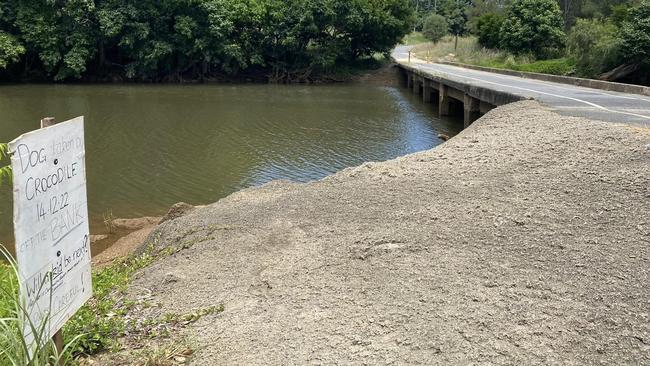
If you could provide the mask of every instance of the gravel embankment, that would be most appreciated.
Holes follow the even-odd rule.
[[[278,181],[256,189],[245,190],[165,224],[153,231],[161,246],[190,247],[149,267],[133,284],[134,292],[152,290],[152,302],[161,304],[162,311],[188,313],[194,309],[224,303],[225,312],[204,317],[177,336],[191,336],[201,348],[191,362],[195,365],[277,365],[332,364],[458,365],[481,364],[506,365],[650,365],[650,130],[560,116],[529,100],[498,108],[441,147],[382,163],[369,163],[305,185]]]

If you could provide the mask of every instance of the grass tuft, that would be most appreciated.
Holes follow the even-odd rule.
[[[65,326],[64,335],[66,342],[75,335],[83,334],[71,351],[73,355],[86,354],[94,354],[101,351],[119,349],[119,343],[117,339],[125,330],[126,324],[124,317],[134,304],[124,298],[129,284],[135,272],[151,264],[154,260],[153,249],[151,248],[141,255],[128,257],[98,271],[93,273],[93,298],[87,302]]]
[[[61,354],[59,353],[52,339],[48,337],[49,331],[49,316],[46,315],[40,324],[34,324],[29,317],[27,307],[19,292],[20,286],[17,263],[6,249],[0,244],[0,260],[5,259],[6,263],[0,262],[0,365],[15,366],[44,366],[66,362],[70,347],[76,343],[78,337],[71,338]],[[38,295],[43,294],[45,289],[52,286],[51,277],[46,275],[38,291]],[[25,337],[31,333],[33,341],[29,344]]]

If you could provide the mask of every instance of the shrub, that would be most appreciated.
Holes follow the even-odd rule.
[[[501,28],[501,46],[505,49],[516,54],[531,53],[539,58],[547,57],[563,47],[566,36],[563,30],[563,19],[558,3],[554,0],[515,0],[507,13],[506,18]]]
[[[616,26],[621,26],[623,22],[628,20],[629,16],[630,4],[619,4],[611,7],[611,14],[610,18]]]
[[[571,29],[568,39],[568,53],[575,61],[578,75],[584,77],[593,77],[602,73],[616,66],[619,56],[620,41],[617,37],[617,27],[610,22],[592,19],[578,19],[575,26]]]
[[[446,20],[443,16],[436,14],[430,14],[425,20],[423,28],[423,33],[427,39],[435,43],[442,39],[446,35],[448,34],[449,28],[448,24]]]
[[[18,41],[15,37],[5,32],[0,31],[0,69],[6,68],[8,64],[18,61],[21,55],[25,53],[25,48]]]
[[[629,20],[623,22],[620,32],[621,44],[621,53],[627,58],[625,62],[638,62],[650,64],[650,0],[643,0],[639,6],[630,10],[629,15]]]
[[[483,46],[489,48],[498,48],[500,41],[500,34],[504,19],[501,15],[493,13],[487,13],[479,17],[477,21],[477,28],[478,42]]]
[[[555,75],[570,75],[575,71],[575,67],[571,60],[567,58],[558,58],[560,59],[543,60],[530,63],[525,63],[510,67],[511,69],[519,71],[539,73]]]

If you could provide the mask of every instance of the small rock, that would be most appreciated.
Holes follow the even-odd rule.
[[[172,273],[167,273],[164,278],[163,283],[166,284],[175,283],[180,281],[181,280],[180,277],[179,277]]]
[[[168,212],[162,219],[160,222],[161,223],[179,218],[186,215],[195,209],[195,206],[182,202],[180,202],[173,205]]]
[[[108,235],[90,235],[90,240],[91,244],[94,244],[96,242],[107,239],[108,237]]]

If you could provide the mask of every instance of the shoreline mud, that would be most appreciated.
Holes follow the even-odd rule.
[[[174,334],[172,339],[192,338],[198,351],[189,363],[194,365],[345,364],[463,364],[488,363],[496,365],[601,364],[650,364],[650,264],[650,129],[561,116],[531,100],[498,107],[440,147],[385,162],[363,164],[318,181],[302,184],[279,181],[242,191],[158,225],[144,242],[159,249],[175,249],[139,273],[130,288],[130,298],[141,298],[144,293],[160,312],[188,313],[200,309],[223,304],[223,311],[205,316]],[[119,364],[127,352],[101,355],[106,363]]]

